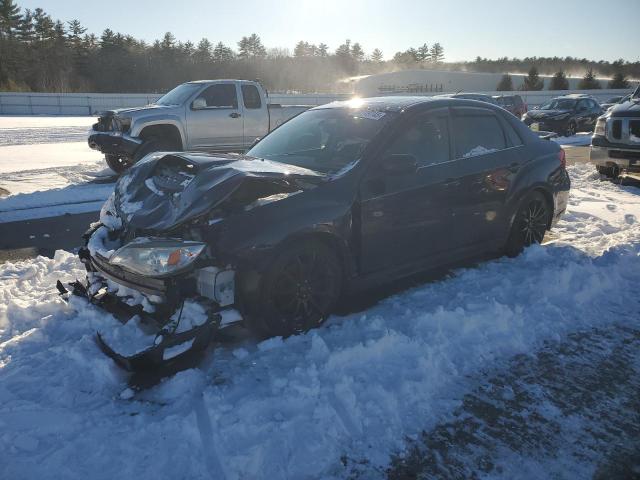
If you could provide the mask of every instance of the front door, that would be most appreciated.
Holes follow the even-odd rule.
[[[449,169],[450,153],[448,108],[423,113],[410,119],[401,127],[380,155],[370,163],[360,188],[361,242],[361,272],[368,273],[395,267],[401,267],[432,256],[446,256],[451,232],[451,211],[449,207],[447,182],[451,174]],[[408,158],[416,161],[413,169],[406,168]],[[396,168],[392,163],[397,161],[406,167]]]
[[[238,104],[238,96],[235,83],[220,83],[209,86],[188,106],[186,114],[187,124],[188,148],[197,150],[212,151],[225,151],[242,150],[244,142],[244,131],[242,114]]]

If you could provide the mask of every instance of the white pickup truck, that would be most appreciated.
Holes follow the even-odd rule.
[[[108,166],[116,172],[120,173],[149,153],[156,151],[168,151],[195,150],[219,152],[242,152],[257,140],[284,122],[311,107],[309,106],[284,106],[277,104],[269,104],[267,91],[257,82],[241,80],[202,80],[181,84],[160,98],[153,104],[141,107],[113,110],[102,113],[90,132],[88,142],[90,147],[104,153]]]

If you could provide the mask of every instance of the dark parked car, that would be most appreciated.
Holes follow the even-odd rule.
[[[496,101],[498,105],[513,114],[519,118],[523,115],[528,111],[528,107],[520,95],[502,95],[500,96],[495,96],[493,97]]]
[[[603,114],[603,110],[593,97],[586,95],[578,95],[574,94],[555,98],[536,109],[530,110],[521,117],[525,124],[536,130],[556,132],[561,135],[570,136],[574,135],[577,131],[593,131],[597,118]]]
[[[467,100],[417,97],[383,97],[328,104],[302,113],[270,133],[244,155],[214,155],[199,153],[155,153],[140,161],[118,181],[114,195],[105,205],[99,222],[87,233],[88,245],[78,253],[89,273],[87,283],[73,283],[75,292],[112,311],[124,309],[151,332],[149,349],[121,354],[100,335],[104,350],[129,369],[177,356],[174,352],[204,346],[231,314],[229,309],[238,309],[245,323],[261,335],[290,335],[320,325],[343,295],[419,272],[493,254],[517,254],[523,247],[540,241],[565,210],[570,186],[563,151],[556,143],[541,140],[511,114],[490,104]],[[205,313],[192,318],[194,309]]]

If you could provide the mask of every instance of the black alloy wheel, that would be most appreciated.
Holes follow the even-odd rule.
[[[533,192],[524,199],[519,210],[514,219],[506,249],[508,256],[517,256],[526,247],[535,243],[540,244],[543,240],[547,229],[549,225],[552,213],[544,196],[539,192]]]
[[[105,160],[109,168],[117,174],[120,174],[130,167],[134,163],[130,157],[110,154],[105,154]]]
[[[571,120],[568,124],[565,131],[565,136],[568,137],[572,136],[576,134],[577,128],[575,121]]]
[[[268,269],[261,282],[260,300],[251,309],[250,315],[245,315],[248,325],[257,333],[264,336],[287,336],[304,332],[321,324],[331,312],[341,296],[342,284],[342,267],[336,254],[321,242],[312,241],[293,245],[280,253]]]

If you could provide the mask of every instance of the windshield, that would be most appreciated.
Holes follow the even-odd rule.
[[[577,100],[569,99],[555,99],[550,102],[541,106],[540,109],[543,110],[573,110]]]
[[[340,170],[361,157],[364,150],[369,143],[394,114],[392,113],[367,110],[357,110],[337,108],[310,110],[299,115],[275,130],[246,153],[250,156],[267,159],[310,169],[324,173],[332,173]]]
[[[199,84],[190,83],[186,83],[178,86],[173,89],[167,93],[155,102],[158,105],[162,105],[166,106],[173,105],[180,105],[184,102],[197,90],[202,86]]]

